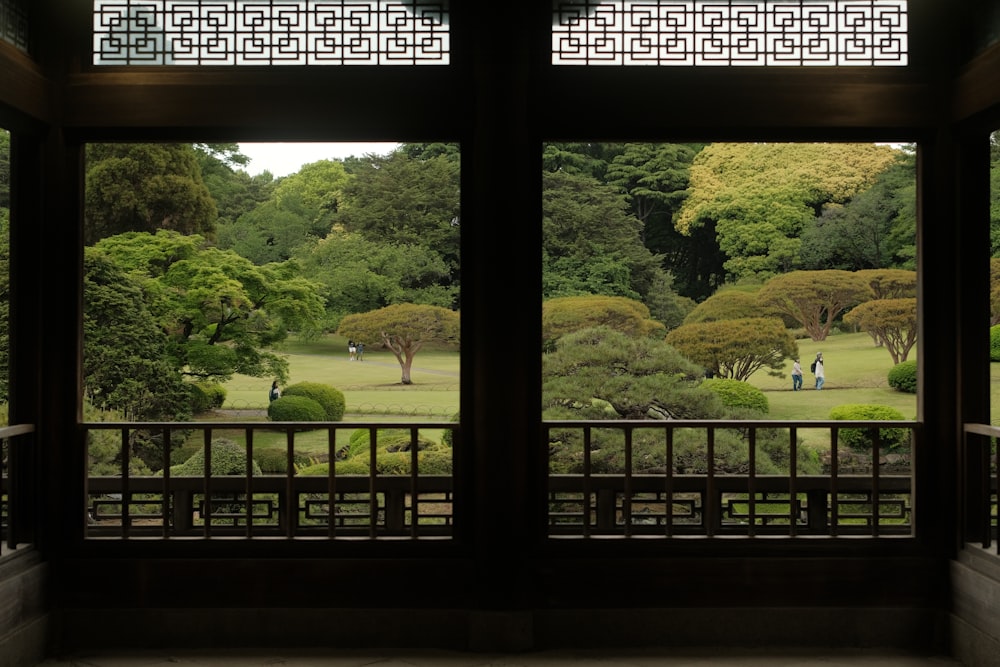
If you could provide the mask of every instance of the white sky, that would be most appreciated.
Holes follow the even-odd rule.
[[[266,170],[271,172],[275,178],[282,177],[299,171],[302,165],[326,159],[333,159],[360,156],[371,153],[382,155],[390,153],[399,143],[363,143],[359,142],[343,143],[244,143],[240,142],[239,146],[242,153],[251,159],[245,170],[251,175],[257,175]]]

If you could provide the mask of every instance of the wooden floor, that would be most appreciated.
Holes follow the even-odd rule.
[[[955,667],[963,664],[947,656],[924,656],[885,650],[822,650],[790,649],[786,650],[672,649],[668,650],[573,651],[567,650],[507,654],[436,651],[377,650],[297,652],[293,653],[260,651],[232,652],[171,652],[82,654],[44,661],[42,667],[152,667],[157,666],[186,667],[341,667],[696,667]]]

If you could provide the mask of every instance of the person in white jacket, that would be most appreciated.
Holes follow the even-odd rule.
[[[822,389],[825,382],[825,376],[824,363],[822,353],[818,353],[814,362],[814,367],[813,371],[815,375],[815,389],[820,390]]]

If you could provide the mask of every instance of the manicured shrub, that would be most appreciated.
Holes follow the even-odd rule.
[[[990,327],[990,361],[1000,361],[1000,324]]]
[[[844,428],[839,430],[839,443],[853,450],[864,453],[871,453],[876,431],[879,435],[882,450],[906,449],[909,445],[910,430],[903,428],[884,428],[878,429],[874,428]],[[829,418],[836,420],[905,420],[903,414],[894,408],[882,405],[866,404],[844,404],[830,409]]]
[[[228,439],[221,438],[213,441],[211,447],[211,473],[218,476],[231,475],[246,475],[246,448]],[[205,464],[204,455],[204,448],[199,448],[194,454],[183,463],[171,467],[171,476],[203,476]],[[252,475],[262,475],[261,469],[257,462],[252,461]]]
[[[917,362],[914,360],[907,360],[896,365],[890,370],[887,377],[889,386],[899,391],[914,394],[917,392]]]
[[[365,459],[358,457],[359,458],[335,462],[335,467],[336,475],[355,475],[368,476],[370,471],[368,463]],[[300,468],[297,474],[303,476],[327,476],[329,473],[329,462],[314,463],[314,464]]]
[[[442,443],[450,447],[454,447],[454,431],[450,430],[445,430],[442,435]],[[449,421],[456,423],[460,422],[460,412],[455,412],[457,413],[453,414]]]
[[[276,421],[302,422],[311,421],[327,421],[327,415],[322,405],[313,399],[305,396],[285,395],[269,403],[267,412],[269,420]]]
[[[227,393],[225,387],[219,383],[203,382],[194,382],[187,385],[189,389],[191,398],[191,411],[196,414],[219,408],[224,404]]]
[[[345,397],[341,391],[330,385],[312,382],[301,382],[289,386],[283,389],[282,397],[303,396],[311,399],[322,405],[325,415],[325,421],[342,421],[345,410]]]
[[[766,414],[770,411],[768,400],[763,391],[743,381],[733,379],[716,378],[703,380],[702,385],[717,395],[725,406],[736,408],[743,408]]]
[[[287,471],[287,449],[279,447],[268,447],[266,448],[254,449],[253,454],[254,459],[260,467],[263,473],[268,474],[285,474]],[[300,452],[293,453],[293,465],[297,468],[302,468],[308,466],[312,463],[308,456]]]
[[[453,453],[451,447],[443,444],[433,448],[420,452],[418,461],[419,473],[426,475],[448,475],[453,473]]]
[[[387,452],[410,451],[410,429],[378,429],[376,433],[378,448],[380,452]],[[367,456],[370,448],[370,429],[358,429],[353,431],[349,439],[349,450],[347,454],[348,459],[358,456]],[[436,442],[418,434],[418,450],[423,450],[427,447],[437,445]]]

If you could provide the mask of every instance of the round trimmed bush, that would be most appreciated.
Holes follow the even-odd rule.
[[[342,421],[345,410],[345,397],[341,391],[330,385],[312,382],[301,382],[289,386],[283,389],[282,397],[297,396],[303,396],[313,400],[322,406],[325,414],[325,421]]]
[[[335,471],[337,476],[348,475],[352,475],[369,476],[370,469],[367,460],[360,458],[335,462]],[[329,473],[329,462],[323,462],[300,468],[298,474],[304,476],[327,476]]]
[[[225,387],[219,383],[201,382],[196,382],[187,384],[191,398],[191,411],[196,414],[206,412],[209,410],[220,408],[225,401],[227,393]]]
[[[410,429],[378,429],[376,435],[378,446],[380,452],[388,452],[409,451],[410,445]],[[349,439],[349,452],[347,458],[352,458],[359,455],[367,456],[370,445],[370,429],[358,429],[353,431]],[[418,450],[423,450],[438,443],[418,434]]]
[[[889,386],[899,391],[907,393],[915,394],[917,390],[917,362],[914,360],[907,360],[896,365],[890,370],[887,377]]]
[[[269,403],[267,411],[268,418],[272,421],[302,422],[311,421],[327,421],[327,415],[323,406],[313,399],[306,396],[285,395]]]
[[[769,410],[768,400],[763,391],[745,382],[733,379],[715,378],[704,380],[701,385],[717,395],[725,406],[747,409],[766,414]]]
[[[225,438],[213,440],[211,447],[211,472],[213,476],[238,475],[244,475],[246,471],[246,451],[245,447]],[[204,448],[199,448],[191,457],[179,465],[171,466],[170,470],[172,476],[203,476],[205,464],[204,455]],[[261,468],[256,461],[252,461],[252,474],[258,476],[262,474]]]
[[[908,448],[910,431],[904,428],[885,428],[877,429],[873,428],[843,428],[838,431],[839,443],[857,452],[870,453],[876,431],[878,431],[881,447],[883,451]],[[876,404],[844,404],[830,409],[829,418],[836,420],[905,420],[903,414],[894,408]]]
[[[266,448],[254,449],[253,454],[254,459],[260,467],[263,473],[268,474],[283,474],[287,472],[287,453],[286,449],[279,447],[268,447]],[[299,452],[295,452],[294,455],[293,465],[299,468],[309,465],[311,462],[308,456]]]

